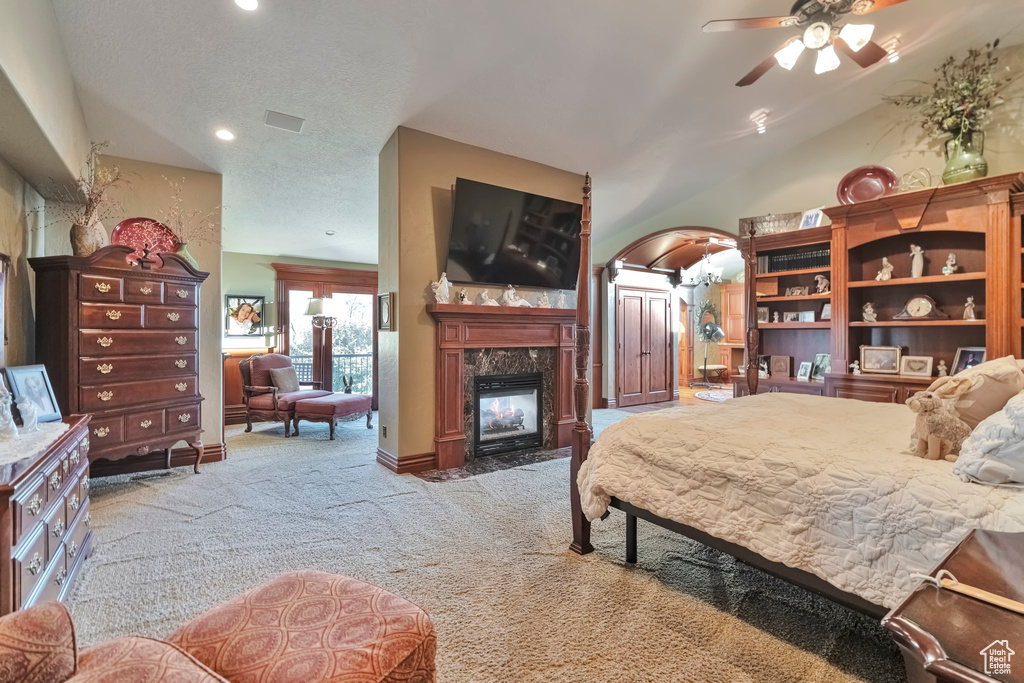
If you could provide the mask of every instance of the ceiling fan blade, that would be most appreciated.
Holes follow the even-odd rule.
[[[791,21],[796,22],[795,17],[785,16],[778,17],[750,18],[745,19],[723,20],[710,21],[703,26],[703,31],[707,33],[729,31],[747,29],[780,28],[786,25]]]
[[[765,60],[756,67],[735,85],[738,87],[745,87],[753,84],[768,72],[772,68],[778,63],[773,53],[769,58]]]
[[[854,61],[862,68],[867,68],[877,63],[887,56],[888,52],[878,44],[873,41],[868,42],[860,51],[854,52],[847,42],[841,38],[837,37],[832,41],[836,48],[845,54]]]
[[[859,15],[862,15],[881,10],[908,1],[906,0],[873,0],[873,4],[870,8],[855,13]]]

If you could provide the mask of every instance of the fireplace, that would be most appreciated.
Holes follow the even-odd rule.
[[[541,373],[523,373],[512,375],[499,375],[479,376],[475,378],[474,423],[475,427],[474,450],[477,456],[542,447],[543,441],[543,413],[542,409],[543,377]]]

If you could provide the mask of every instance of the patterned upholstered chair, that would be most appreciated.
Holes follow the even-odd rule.
[[[313,382],[314,388],[288,392],[280,392],[271,379],[271,369],[292,367],[291,357],[280,354],[255,354],[239,364],[243,382],[243,400],[246,405],[246,432],[251,432],[253,420],[262,421],[276,421],[284,424],[286,437],[291,435],[291,422],[294,416],[295,403],[300,399],[315,398],[330,395],[329,391],[320,390],[320,382]]]
[[[59,602],[44,603],[0,618],[0,683],[166,683],[226,683],[232,681],[263,683],[433,683],[435,679],[436,634],[430,617],[416,605],[383,589],[346,577],[311,570],[282,575],[195,618],[164,641],[140,637],[122,637],[78,652],[70,612]]]

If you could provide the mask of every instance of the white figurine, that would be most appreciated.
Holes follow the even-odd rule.
[[[924,265],[924,250],[918,245],[911,244],[911,278],[919,278],[923,275]]]
[[[565,308],[566,301],[566,297],[563,291],[559,290],[556,294],[554,305],[554,307],[560,309]]]
[[[968,296],[967,299],[963,315],[964,320],[972,321],[977,320],[975,312],[975,307],[974,296]]]
[[[489,293],[487,289],[485,289],[477,296],[477,305],[484,306],[499,306],[499,303],[495,300],[489,297]]]
[[[512,285],[508,285],[506,289],[501,296],[501,305],[509,307],[532,307],[528,301],[518,297],[514,288]]]
[[[550,308],[550,304],[549,299],[546,292],[542,292],[537,301],[536,308]]]
[[[12,413],[12,396],[0,380],[0,441],[12,440],[20,438]]]
[[[891,279],[894,266],[890,263],[886,257],[882,257],[882,266],[876,277],[876,281],[887,281]]]
[[[779,317],[779,312],[777,311],[773,313],[773,323],[778,323],[780,322]]]
[[[958,268],[956,255],[954,253],[950,253],[947,259],[946,264],[942,269],[942,273],[945,277],[953,274],[957,272]]]
[[[948,369],[944,360],[940,360],[937,369],[938,377],[948,377]]]
[[[826,294],[830,292],[830,282],[827,278],[822,275],[815,275],[816,289],[816,293],[820,295]]]
[[[859,361],[854,361],[850,366],[853,375],[858,376],[862,374]]]
[[[443,271],[439,281],[431,283],[431,288],[433,292],[436,302],[442,304],[446,304],[450,303],[450,284],[444,272]]]
[[[458,303],[462,305],[472,305],[472,302],[469,297],[465,287],[464,287],[459,290],[457,295]]]
[[[866,302],[862,308],[862,317],[864,322],[871,323],[877,322],[877,313],[874,308],[872,302]]]
[[[21,396],[16,402],[19,414],[23,425],[20,428],[20,432],[32,432],[38,430],[38,409],[36,403],[26,396]]]

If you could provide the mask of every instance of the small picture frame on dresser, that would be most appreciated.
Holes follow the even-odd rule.
[[[38,422],[55,422],[61,420],[61,415],[56,398],[44,365],[33,365],[7,368],[5,373],[16,404],[20,399],[26,399],[34,405]]]
[[[900,366],[900,374],[904,376],[931,378],[934,358],[930,356],[908,356],[902,356]]]

